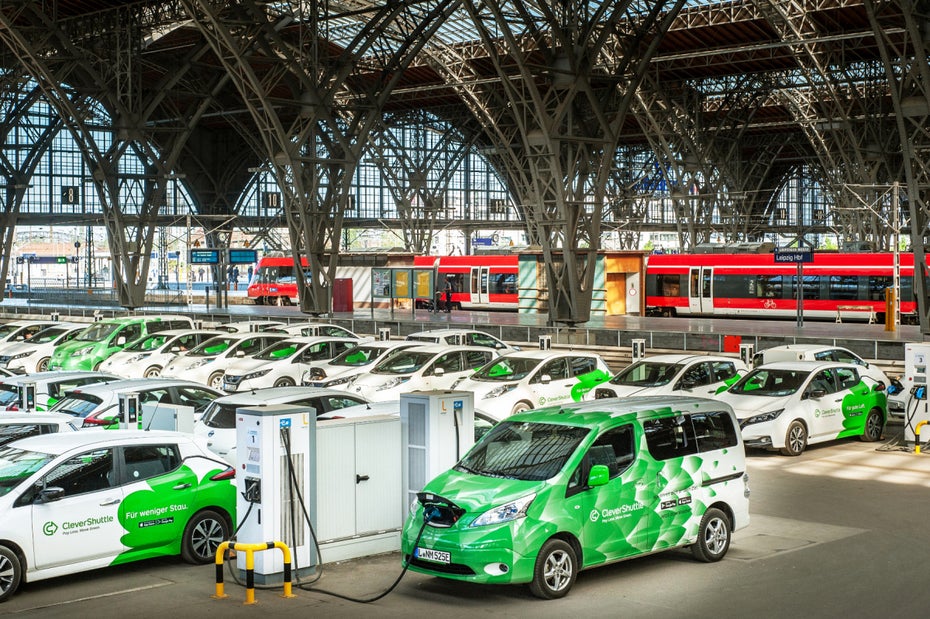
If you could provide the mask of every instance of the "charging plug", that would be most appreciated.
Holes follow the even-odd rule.
[[[438,520],[441,516],[440,510],[437,506],[433,505],[428,505],[430,506],[425,506],[423,516],[425,522],[430,522],[434,520]]]

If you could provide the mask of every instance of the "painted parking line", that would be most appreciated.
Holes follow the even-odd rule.
[[[12,614],[22,613],[45,609],[71,604],[139,592],[176,584],[172,582],[164,582],[116,591],[62,601],[15,610]]]

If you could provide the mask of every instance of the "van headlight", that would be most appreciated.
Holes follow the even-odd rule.
[[[784,408],[767,412],[747,418],[740,423],[741,428],[754,424],[773,421],[779,417],[783,413],[785,409]]]
[[[14,355],[9,359],[10,361],[24,358],[34,354],[35,351],[27,351],[29,352],[25,352]]]
[[[378,391],[390,389],[397,386],[409,381],[409,377],[397,377],[384,383],[377,388]]]
[[[532,502],[537,496],[533,493],[511,502],[491,509],[485,512],[472,522],[469,526],[473,527],[484,526],[508,522],[525,517],[528,509]]]
[[[502,385],[494,388],[484,395],[483,399],[495,398],[503,395],[515,389],[517,385],[515,384],[510,384],[506,385]]]

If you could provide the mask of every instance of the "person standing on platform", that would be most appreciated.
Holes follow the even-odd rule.
[[[453,291],[451,279],[447,277],[445,284],[444,292],[445,302],[445,312],[450,314],[452,306],[452,291]]]

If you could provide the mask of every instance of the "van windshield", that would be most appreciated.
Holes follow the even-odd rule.
[[[112,323],[100,322],[90,326],[79,334],[74,340],[83,341],[99,342],[104,340],[123,325],[116,323]]]
[[[513,422],[503,421],[491,429],[469,453],[455,466],[454,470],[483,476],[531,481],[547,480],[558,474],[590,430],[582,427],[543,423]]]

